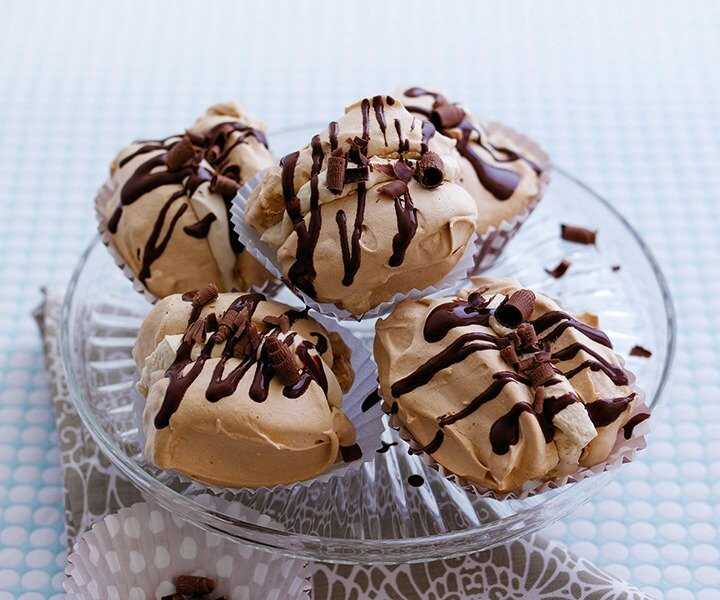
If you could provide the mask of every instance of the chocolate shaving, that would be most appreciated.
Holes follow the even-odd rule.
[[[518,364],[518,370],[522,372],[527,372],[540,366],[543,364],[549,364],[551,360],[551,354],[547,351],[539,351],[526,358],[521,360]]]
[[[378,171],[386,175],[391,178],[396,178],[396,177],[393,165],[384,163],[382,164],[376,164],[372,166],[373,169]]]
[[[597,232],[580,226],[561,224],[561,236],[564,240],[576,243],[584,244],[588,245],[595,244]]]
[[[532,386],[539,387],[554,376],[554,370],[552,366],[549,362],[545,362],[532,369],[527,373],[530,379]]]
[[[186,163],[187,163],[195,157],[195,148],[190,140],[187,136],[185,136],[170,149],[165,157],[165,162],[169,171],[177,171],[184,167]]]
[[[345,170],[344,181],[344,185],[356,183],[363,181],[367,181],[369,177],[369,166],[360,166],[362,167],[348,168]]]
[[[293,350],[275,336],[271,336],[266,339],[264,348],[264,352],[268,360],[280,382],[284,385],[294,385],[300,380],[300,373]]]
[[[621,270],[621,265],[617,264],[611,266],[611,270],[614,272],[617,272]]]
[[[545,392],[542,386],[535,388],[534,395],[534,402],[533,406],[534,410],[537,414],[543,414]]]
[[[240,311],[230,308],[221,317],[218,323],[218,331],[214,334],[213,339],[216,344],[222,343],[232,334],[236,331],[242,331],[247,323],[249,314],[248,308],[244,308]]]
[[[269,315],[263,318],[263,322],[271,327],[275,327],[279,328],[282,333],[287,333],[290,328],[290,323],[289,318],[287,314],[282,314],[278,316]]]
[[[198,319],[189,326],[183,337],[183,342],[187,344],[197,344],[204,343],[206,327],[205,319]]]
[[[234,180],[229,177],[222,175],[214,175],[210,184],[210,191],[218,194],[224,198],[230,200],[234,198],[241,186]]]
[[[414,169],[408,164],[402,160],[397,160],[393,165],[393,172],[396,178],[406,183],[410,182],[414,174]]]
[[[181,575],[175,579],[176,594],[179,594],[190,597],[199,597],[213,592],[216,585],[214,580],[206,577],[193,576],[187,575]]]
[[[381,195],[387,196],[391,198],[396,198],[405,194],[408,190],[407,184],[400,180],[394,180],[382,186],[378,190]]]
[[[366,155],[369,141],[357,136],[353,139],[349,139],[347,140],[350,145],[347,158],[354,163],[360,165],[364,165],[368,163],[368,160]]]
[[[514,346],[512,345],[508,345],[500,351],[500,355],[503,360],[508,364],[512,366],[517,365],[520,361]]]
[[[649,350],[639,345],[634,345],[631,349],[629,353],[632,356],[647,358],[652,357],[652,352]]]
[[[431,122],[439,129],[449,129],[457,126],[462,122],[465,117],[465,112],[458,106],[450,104],[442,104],[433,110],[430,117]]]
[[[521,348],[527,348],[537,345],[538,339],[534,328],[531,323],[523,323],[517,328],[516,332],[519,338]]]
[[[192,307],[202,307],[218,298],[218,287],[213,283],[209,283],[206,287],[201,289],[196,292],[192,300]]]
[[[535,294],[530,290],[522,289],[515,292],[499,307],[495,310],[495,318],[504,326],[513,329],[529,318],[533,311],[535,303]]]
[[[185,136],[191,141],[194,146],[204,147],[206,143],[206,139],[205,136],[195,133],[189,130],[185,130]]]
[[[552,269],[544,269],[546,273],[557,279],[562,277],[566,273],[568,269],[571,265],[570,261],[564,259],[559,263]]]
[[[438,108],[438,107],[449,103],[445,96],[441,94],[437,94],[435,97],[432,107],[434,109]]]
[[[345,463],[353,462],[362,458],[362,450],[358,444],[354,444],[350,446],[341,446],[339,448],[342,459]]]
[[[326,188],[335,194],[341,193],[343,188],[345,177],[345,170],[347,165],[347,161],[344,154],[341,149],[336,149],[328,159],[328,165],[326,177]]]
[[[204,155],[207,161],[213,164],[218,160],[222,153],[222,150],[220,146],[215,144],[205,150]]]
[[[429,189],[433,189],[442,184],[444,177],[444,164],[440,156],[433,152],[426,152],[416,164],[415,177],[422,186]]]

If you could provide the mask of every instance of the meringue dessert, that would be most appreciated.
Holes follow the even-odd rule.
[[[278,166],[271,168],[248,200],[246,220],[277,253],[277,260],[286,280],[319,302],[332,303],[359,316],[398,293],[439,283],[459,261],[472,237],[477,216],[475,202],[459,184],[461,170],[453,139],[435,134],[433,125],[411,115],[400,102],[387,95],[363,99],[347,107],[344,116],[313,137],[309,145],[284,157]]]
[[[98,204],[99,216],[112,246],[140,283],[151,293],[159,298],[214,282],[222,291],[260,286],[271,277],[252,256],[245,252],[229,222],[229,206],[241,184],[274,163],[261,125],[251,119],[233,103],[211,106],[185,134],[174,135],[161,140],[145,140],[132,143],[120,152],[111,165],[112,196]]]
[[[492,227],[497,227],[504,221],[510,222],[531,207],[541,197],[548,158],[537,146],[534,153],[529,149],[519,147],[514,137],[507,128],[482,123],[468,111],[456,103],[451,103],[440,92],[417,87],[411,87],[402,91],[399,98],[410,112],[432,123],[439,133],[457,140],[456,148],[460,156],[461,173],[460,184],[467,190],[477,203],[478,213],[476,224],[477,232],[482,235]]]
[[[329,332],[304,311],[298,311],[258,294],[220,293],[213,284],[196,292],[165,297],[154,306],[140,328],[133,354],[140,376],[137,388],[146,399],[143,417],[146,460],[163,469],[173,469],[206,483],[231,487],[264,487],[301,481],[323,473],[338,460],[352,461],[359,458],[360,449],[355,443],[355,429],[342,410],[343,393],[351,387],[354,376],[348,348],[337,333]]]
[[[608,458],[620,429],[628,424],[637,396],[630,386],[630,379],[606,334],[566,312],[550,298],[524,289],[513,281],[472,278],[473,289],[451,298],[407,300],[398,305],[390,316],[377,322],[374,350],[385,409],[410,433],[417,444],[446,470],[466,480],[501,493],[519,490],[528,482],[547,481],[570,475],[585,467],[595,466]]]

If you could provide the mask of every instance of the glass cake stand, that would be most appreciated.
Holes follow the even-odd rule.
[[[117,468],[144,493],[181,518],[242,543],[309,560],[351,563],[401,563],[444,558],[482,550],[533,532],[567,515],[607,484],[612,474],[604,473],[525,499],[500,501],[476,496],[445,479],[415,456],[409,455],[403,442],[362,465],[326,481],[267,490],[218,490],[184,480],[144,463],[135,413],[139,397],[134,387],[137,376],[131,354],[135,335],[150,306],[119,270],[97,237],[80,258],[65,298],[62,315],[61,352],[71,397],[87,429]],[[568,310],[594,312],[646,392],[649,406],[657,405],[666,381],[674,351],[675,319],[668,287],[654,257],[639,235],[613,206],[573,176],[556,167],[545,197],[488,275],[515,277],[525,285],[557,298]],[[599,230],[597,246],[583,246],[562,241],[559,236],[560,221],[595,228]],[[318,128],[307,126],[277,132],[271,139],[278,154],[304,145]],[[566,258],[573,264],[564,277],[555,280],[544,271]],[[653,350],[649,360],[627,355],[635,343]],[[420,474],[426,482],[417,488],[407,482],[410,475]],[[368,327],[355,325],[358,336],[368,336]],[[395,432],[387,431],[383,435],[388,442]]]

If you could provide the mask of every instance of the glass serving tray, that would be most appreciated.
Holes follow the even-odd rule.
[[[146,464],[142,457],[134,406],[139,399],[134,387],[137,377],[131,351],[137,330],[150,306],[119,270],[97,237],[80,258],[66,295],[62,312],[61,351],[71,397],[86,427],[116,467],[144,493],[180,517],[204,528],[256,547],[311,560],[352,563],[391,563],[423,561],[480,551],[538,530],[565,516],[606,485],[612,473],[604,473],[525,499],[499,501],[475,496],[447,480],[407,451],[408,447],[390,430],[383,434],[384,440],[401,442],[362,465],[328,481],[270,490],[218,490],[184,480]],[[556,297],[568,310],[594,312],[644,390],[650,407],[658,402],[668,375],[674,349],[675,321],[670,293],[658,265],[642,239],[615,208],[584,184],[556,166],[544,198],[488,275],[518,278],[524,285]],[[306,126],[281,131],[270,137],[278,154],[300,147],[309,140],[317,128]],[[596,246],[582,246],[560,240],[559,222],[583,225],[599,230]],[[572,264],[565,276],[556,280],[545,272],[566,257]],[[627,355],[635,343],[653,350],[650,360]],[[366,323],[351,325],[359,336],[369,341],[370,328]],[[409,475],[420,474],[425,483],[417,488],[407,482]],[[292,297],[285,289],[280,300]],[[258,512],[268,520],[257,520]]]

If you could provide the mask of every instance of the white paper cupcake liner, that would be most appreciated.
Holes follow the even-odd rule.
[[[647,419],[634,427],[629,440],[625,438],[623,427],[619,429],[614,445],[606,460],[592,467],[584,467],[572,474],[547,481],[541,480],[531,480],[524,483],[521,489],[505,493],[495,491],[459,476],[448,470],[426,453],[420,451],[421,445],[415,441],[413,436],[396,415],[389,415],[389,425],[421,458],[426,465],[438,471],[441,475],[462,488],[479,496],[497,500],[524,499],[572,483],[578,482],[591,476],[616,469],[620,466],[633,460],[637,452],[646,447],[645,436],[649,430],[651,419]],[[636,378],[632,373],[626,370],[629,380],[629,385],[636,396],[630,418],[640,413],[651,413],[645,401],[645,393],[636,386]]]
[[[307,599],[310,587],[304,562],[290,559],[268,552],[253,549],[200,529],[174,517],[168,512],[154,504],[140,503],[109,516],[97,523],[77,540],[68,558],[65,572],[67,577],[64,583],[67,600],[158,600],[175,591],[174,580],[178,575],[196,575],[214,578],[217,586],[211,597],[281,599]],[[261,515],[248,513],[243,517],[266,527],[271,520]]]
[[[356,429],[356,443],[362,451],[362,457],[348,464],[340,459],[326,471],[313,478],[285,485],[280,485],[269,488],[233,488],[213,485],[194,479],[187,475],[173,470],[163,470],[163,479],[166,484],[176,486],[192,486],[194,492],[200,489],[223,495],[241,490],[266,492],[270,489],[275,490],[299,485],[308,486],[318,481],[327,481],[332,478],[343,475],[349,469],[359,468],[363,463],[373,460],[381,436],[384,429],[382,408],[379,402],[363,412],[363,401],[377,389],[377,369],[371,354],[364,344],[333,319],[318,313],[310,313],[309,316],[317,321],[328,330],[339,334],[351,352],[351,363],[355,376],[352,386],[343,397],[343,411]],[[135,407],[140,448],[145,448],[145,443],[142,424],[145,400],[138,392]]]
[[[246,222],[245,218],[249,197],[255,187],[261,182],[264,172],[260,172],[243,186],[234,200],[231,209],[231,220],[240,240],[251,254],[273,275],[284,282],[292,292],[296,295],[311,309],[339,320],[353,320],[357,321],[374,318],[388,314],[396,304],[407,298],[420,298],[440,292],[458,288],[464,281],[468,274],[474,270],[474,258],[476,239],[475,234],[469,241],[462,257],[440,282],[422,289],[414,288],[406,292],[398,292],[390,298],[361,315],[357,315],[332,303],[320,303],[295,286],[285,278],[278,262],[276,250],[262,240],[255,229]]]
[[[491,122],[486,125],[489,136],[496,132],[501,132],[512,141],[522,154],[530,155],[533,160],[541,166],[543,170],[539,178],[539,193],[531,201],[524,210],[511,218],[503,221],[498,226],[492,226],[477,236],[474,257],[474,267],[473,274],[479,273],[493,266],[506,247],[532,213],[539,203],[550,181],[550,174],[551,166],[549,157],[535,141],[509,127],[496,122]]]
[[[121,254],[115,246],[112,235],[107,228],[104,209],[111,200],[116,190],[117,184],[114,177],[109,177],[98,191],[95,197],[95,213],[98,225],[97,226],[102,242],[107,248],[115,263],[132,285],[134,290],[140,294],[149,302],[153,304],[159,300],[157,296],[148,290],[146,286],[137,278],[135,273],[127,264]],[[281,284],[277,281],[266,281],[260,285],[252,286],[250,291],[262,293],[269,295],[273,294]],[[231,227],[230,222],[227,227]]]

